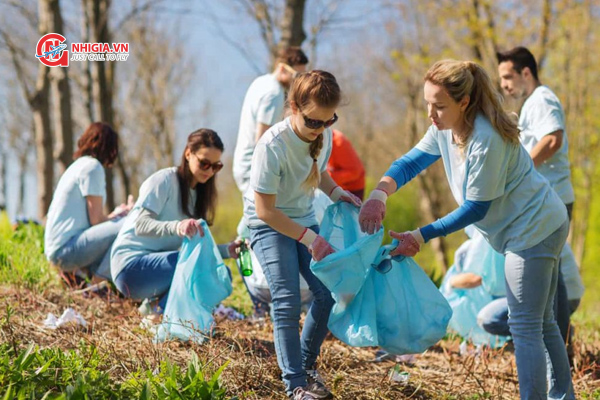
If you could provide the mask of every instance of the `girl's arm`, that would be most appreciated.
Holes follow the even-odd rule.
[[[319,185],[319,189],[329,196],[329,197],[333,202],[342,201],[350,203],[357,207],[361,207],[362,203],[360,199],[351,193],[347,191],[342,189],[331,177],[328,171],[321,172],[321,181]]]
[[[285,214],[276,208],[276,195],[256,192],[254,197],[257,216],[260,219],[277,231],[295,240],[299,240],[306,228],[295,222]]]
[[[315,261],[319,261],[328,255],[335,252],[329,243],[321,236],[311,229],[301,226],[275,207],[276,201],[276,195],[263,194],[255,191],[255,204],[257,216],[275,230],[305,245]]]

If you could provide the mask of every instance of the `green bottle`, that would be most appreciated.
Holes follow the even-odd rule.
[[[240,268],[241,274],[244,276],[248,276],[252,275],[253,271],[251,257],[250,252],[244,240],[239,249],[238,263]]]

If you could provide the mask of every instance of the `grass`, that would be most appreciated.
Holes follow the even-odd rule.
[[[43,253],[43,228],[32,224],[21,226],[18,230],[14,231],[5,213],[0,213],[0,283],[33,288],[41,290],[58,282],[56,274],[52,273],[51,268]]]
[[[118,298],[86,298],[63,289],[43,256],[43,230],[33,225],[13,231],[6,216],[0,215],[0,298],[4,299],[0,311],[0,398],[7,399],[238,399],[285,399],[273,344],[271,322],[256,325],[248,321],[226,321],[219,323],[212,339],[201,345],[176,342],[155,344],[147,332],[139,328],[140,319],[134,302]],[[514,358],[510,349],[486,350],[480,355],[461,356],[458,351],[459,337],[449,333],[439,344],[418,356],[414,365],[402,365],[402,369],[410,374],[409,384],[402,386],[389,381],[388,372],[394,365],[393,361],[373,363],[374,349],[350,348],[331,338],[325,341],[320,360],[320,368],[338,399],[512,399],[518,396]],[[600,399],[600,322],[587,306],[575,314],[576,340],[574,383],[579,399]],[[69,306],[78,310],[89,323],[86,329],[71,327],[55,330],[42,329],[41,322],[49,311],[57,315]],[[410,230],[417,222],[415,207],[390,201],[387,225],[396,230]],[[225,302],[246,314],[251,313],[251,304],[233,261],[228,260],[234,279],[234,292]],[[213,232],[218,242],[231,240],[240,215],[224,213],[218,215]],[[220,209],[239,209],[240,197],[221,197]],[[389,215],[409,215],[406,219],[396,220]],[[422,264],[433,257],[424,252]]]

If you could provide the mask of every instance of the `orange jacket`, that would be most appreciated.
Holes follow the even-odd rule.
[[[333,130],[333,140],[331,154],[330,158],[328,162],[327,168],[333,180],[345,190],[353,191],[365,189],[365,171],[361,161],[351,143],[339,130]]]

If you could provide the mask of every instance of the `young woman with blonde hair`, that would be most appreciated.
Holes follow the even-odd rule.
[[[455,211],[429,225],[404,233],[390,232],[391,236],[399,240],[399,244],[392,254],[414,256],[423,244],[436,237],[443,236],[472,224],[479,230],[494,249],[506,255],[505,272],[507,295],[510,313],[509,326],[514,341],[521,399],[574,399],[566,349],[553,314],[553,300],[557,285],[559,255],[567,237],[568,223],[566,208],[549,184],[535,169],[530,156],[519,143],[519,133],[516,123],[503,111],[499,95],[484,69],[475,63],[449,60],[434,63],[425,76],[424,95],[432,125],[423,138],[413,149],[393,163],[361,209],[359,219],[362,229],[370,233],[378,230],[384,217],[386,198],[441,157],[453,195],[459,206]],[[546,350],[553,377],[548,392],[546,378]]]

